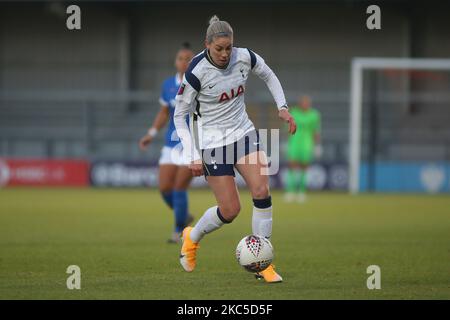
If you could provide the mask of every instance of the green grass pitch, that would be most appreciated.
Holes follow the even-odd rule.
[[[199,250],[197,269],[189,274],[184,272],[178,262],[179,246],[165,243],[172,230],[173,215],[165,206],[156,190],[132,189],[39,189],[17,188],[0,190],[0,299],[450,299],[450,197],[421,195],[365,195],[353,196],[331,193],[313,193],[304,205],[283,203],[281,192],[273,192],[274,220],[272,243],[275,249],[275,265],[284,278],[282,284],[268,284],[257,280],[238,265],[234,256],[235,247],[240,239],[251,232],[251,198],[246,190],[241,191],[242,210],[239,217],[231,224],[205,237]],[[215,204],[210,190],[191,190],[190,195],[190,207],[197,219],[207,207]],[[68,290],[66,286],[66,270],[69,265],[78,265],[81,269],[81,290]],[[378,265],[381,269],[381,290],[368,290],[366,269],[369,265]]]

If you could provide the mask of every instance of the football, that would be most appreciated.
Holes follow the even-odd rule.
[[[263,237],[256,235],[248,235],[241,240],[238,244],[236,250],[236,257],[239,264],[246,270],[250,272],[258,272],[262,271],[268,267],[271,263],[274,257],[273,247],[269,240]]]

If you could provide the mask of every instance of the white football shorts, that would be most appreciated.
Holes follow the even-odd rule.
[[[182,147],[181,142],[174,147],[164,146],[161,151],[161,155],[159,159],[159,165],[169,165],[186,166],[190,163],[183,157]]]

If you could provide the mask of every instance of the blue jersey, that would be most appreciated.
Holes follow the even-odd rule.
[[[169,110],[169,123],[166,134],[165,142],[165,146],[171,147],[175,147],[180,141],[176,131],[173,118],[175,109],[175,98],[179,88],[181,82],[178,78],[178,74],[174,76],[169,78],[164,81],[160,98],[159,100],[161,105],[168,106]]]

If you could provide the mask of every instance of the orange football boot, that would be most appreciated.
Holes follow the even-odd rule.
[[[282,282],[282,278],[275,270],[275,266],[272,264],[270,264],[267,268],[260,272],[255,274],[255,276],[258,280],[259,279],[263,278],[266,282],[271,283],[275,283]]]
[[[184,229],[182,233],[182,238],[183,242],[181,250],[180,258],[180,262],[185,271],[191,272],[195,269],[196,263],[196,253],[198,248],[200,247],[198,243],[194,243],[190,238],[190,234],[193,228],[189,226]]]

